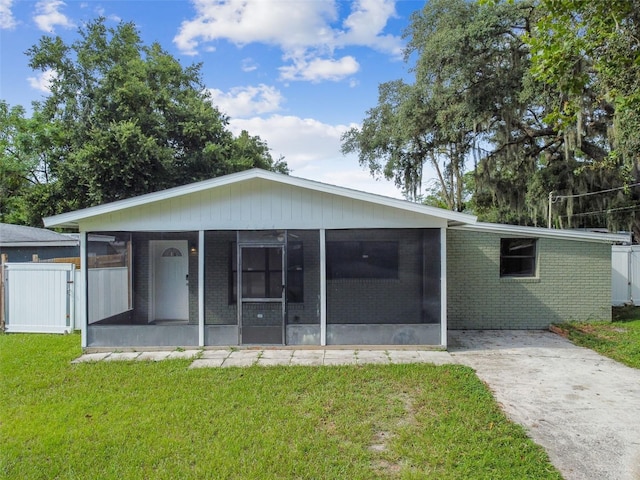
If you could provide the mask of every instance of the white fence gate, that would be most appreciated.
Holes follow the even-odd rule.
[[[632,304],[636,306],[640,306],[640,245],[632,245],[630,246],[612,246],[612,305],[617,306],[628,304]]]
[[[11,332],[67,333],[74,330],[74,317],[76,300],[75,289],[75,265],[63,263],[5,263],[4,267],[5,319],[5,331]]]

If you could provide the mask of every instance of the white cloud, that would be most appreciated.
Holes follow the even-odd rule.
[[[259,65],[251,58],[246,58],[242,60],[242,70],[245,72],[251,72],[257,70]]]
[[[217,106],[219,110],[233,118],[238,117],[244,117],[274,112],[281,109],[281,103],[285,100],[279,90],[274,87],[261,84],[258,86],[234,87],[227,93],[217,89],[209,89],[212,103]]]
[[[395,0],[359,0],[345,5],[351,6],[350,15],[339,25],[338,0],[287,1],[240,0],[192,0],[196,13],[194,18],[183,22],[173,41],[183,53],[196,55],[202,44],[224,39],[239,45],[255,42],[278,46],[282,51],[284,60],[291,63],[281,68],[282,78],[293,80],[320,81],[325,80],[339,80],[356,72],[359,64],[352,56],[346,56],[338,60],[332,58],[336,49],[351,46],[369,47],[394,56],[400,55],[402,46],[400,37],[384,33],[387,21],[396,15]]]
[[[12,12],[12,8],[13,0],[0,0],[0,29],[7,29],[7,30],[15,28],[17,24],[17,22]]]
[[[174,39],[179,49],[186,53],[195,54],[200,43],[223,39],[241,45],[253,42],[258,42],[278,45],[288,49],[298,46],[307,46],[325,42],[332,36],[327,22],[337,18],[337,12],[333,1],[322,0],[286,2],[257,0],[192,0],[197,16],[192,20],[182,22],[179,32]]]
[[[267,118],[231,119],[230,127],[234,133],[238,134],[243,130],[248,130],[253,135],[257,135],[266,141],[272,150],[275,157],[284,155],[291,168],[296,169],[306,166],[310,163],[340,155],[340,135],[350,127],[342,125],[329,125],[314,119],[305,119],[295,116],[273,115]]]
[[[28,77],[28,82],[31,87],[42,92],[46,93],[50,93],[51,82],[56,78],[57,74],[56,72],[50,69],[48,69],[43,72],[39,73],[37,77]]]
[[[309,61],[302,59],[295,59],[293,65],[280,67],[281,79],[286,80],[301,80],[315,82],[327,80],[337,81],[355,74],[359,69],[359,65],[355,58],[351,56],[345,56],[338,60],[315,58]]]
[[[56,25],[66,28],[70,28],[74,26],[73,22],[65,15],[58,10],[67,5],[62,0],[42,0],[35,5],[36,14],[33,19],[37,26],[42,30],[46,32],[53,32]]]
[[[284,157],[292,171],[292,175],[331,184],[398,198],[402,198],[401,194],[391,181],[373,179],[367,170],[362,168],[354,155],[343,156],[340,150],[340,137],[346,130],[355,125],[329,125],[313,119],[305,119],[294,116],[273,115],[268,118],[231,119],[230,128],[236,135],[245,130],[257,135],[270,146],[273,158]]]
[[[358,45],[369,46],[381,51],[390,53],[396,56],[400,56],[402,52],[402,46],[398,37],[391,35],[383,35],[382,33],[388,20],[396,16],[394,0],[360,0],[353,3],[352,13],[344,20],[343,24],[345,28],[338,38],[338,43],[342,45]]]

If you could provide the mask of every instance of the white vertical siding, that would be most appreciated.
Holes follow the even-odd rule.
[[[446,226],[446,219],[356,199],[351,197],[256,179],[240,183],[225,185],[215,189],[192,193],[181,196],[86,219],[81,222],[81,231],[195,230],[226,229],[280,229],[401,228],[438,228]]]

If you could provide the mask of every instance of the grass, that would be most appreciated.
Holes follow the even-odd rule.
[[[326,367],[260,367],[189,370],[187,360],[167,360],[159,362],[105,362],[73,365],[69,362],[80,354],[79,336],[27,335],[0,335],[0,477],[10,479],[306,479],[438,478],[561,479],[543,450],[528,438],[521,427],[508,422],[486,387],[469,368],[455,365],[439,367],[427,364]]]
[[[556,326],[564,331],[568,339],[578,345],[589,348],[608,357],[634,368],[640,368],[640,309],[636,307],[622,307],[613,311],[614,322],[577,322],[565,323]]]

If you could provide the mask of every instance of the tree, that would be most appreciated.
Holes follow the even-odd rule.
[[[521,79],[527,64],[523,60],[522,42],[514,32],[522,21],[520,6],[504,5],[490,9],[464,0],[432,0],[420,11],[413,14],[405,36],[409,38],[405,53],[405,62],[416,61],[411,70],[415,75],[415,83],[409,84],[402,81],[389,82],[381,85],[378,106],[368,111],[361,129],[351,129],[343,137],[343,152],[357,152],[361,164],[369,166],[371,171],[394,179],[409,198],[419,199],[424,165],[432,167],[436,172],[443,200],[450,209],[464,211],[467,199],[464,193],[464,176],[468,161],[483,155],[482,146],[491,139],[509,112],[520,107],[518,99]]]
[[[619,156],[631,164],[637,171],[640,148],[638,137],[640,130],[640,24],[640,0],[630,0],[606,2],[594,2],[586,0],[542,0],[540,7],[541,15],[532,33],[527,39],[532,48],[532,71],[535,76],[561,93],[565,103],[556,106],[554,112],[561,127],[579,129],[583,112],[588,103],[583,100],[584,92],[590,89],[595,90],[600,98],[609,104],[614,120],[612,138],[616,150],[612,158]]]
[[[228,129],[228,118],[214,107],[202,83],[199,64],[184,68],[157,43],[145,47],[133,23],[120,23],[116,28],[108,28],[103,17],[79,29],[80,39],[67,46],[60,38],[44,37],[27,52],[32,69],[53,72],[50,95],[41,103],[34,105],[37,118],[55,134],[49,144],[39,143],[40,161],[50,177],[39,193],[42,198],[53,200],[35,203],[39,217],[121,199],[213,177],[256,166],[287,172],[286,164],[281,160],[274,162],[266,145],[259,138],[244,134],[236,139]]]
[[[34,191],[41,189],[49,180],[50,175],[42,156],[42,150],[48,148],[52,141],[52,128],[36,116],[26,119],[24,107],[18,106],[10,107],[5,101],[0,101],[0,222],[26,224],[32,223],[33,219],[31,215]]]
[[[20,132],[26,128],[23,109],[19,107],[10,108],[6,102],[0,100],[0,222],[9,223],[24,223],[24,206],[21,200],[22,195],[29,183],[29,167],[32,163],[28,152],[24,151]]]
[[[543,83],[561,99],[549,113],[548,120],[567,136],[573,136],[578,150],[587,154],[591,154],[580,140],[582,133],[592,125],[590,118],[595,114],[607,117],[606,125],[602,129],[600,147],[604,147],[599,155],[591,155],[590,170],[608,169],[617,173],[616,187],[622,183],[638,183],[640,179],[640,53],[640,2],[636,0],[593,2],[585,0],[541,0],[540,5],[540,17],[527,41],[532,49],[532,75]],[[607,210],[614,208],[616,213],[610,212],[609,222],[613,228],[627,227],[631,222],[633,230],[640,233],[640,222],[634,213],[640,196],[637,189],[631,189],[623,195],[615,195],[612,206],[606,205]]]
[[[606,98],[590,62],[581,54],[571,73],[550,81],[538,72],[532,60],[533,39],[546,13],[535,3],[528,1],[496,1],[432,0],[412,16],[406,35],[409,39],[404,60],[410,63],[416,82],[393,81],[381,85],[378,106],[368,111],[360,129],[352,129],[343,136],[343,152],[358,152],[360,163],[369,167],[372,173],[395,179],[408,197],[421,200],[422,169],[433,167],[440,191],[430,190],[426,201],[447,206],[451,209],[472,211],[485,221],[531,225],[546,224],[549,192],[554,191],[553,222],[558,227],[606,226],[615,230],[628,227],[631,196],[617,193],[606,196],[584,195],[585,193],[616,188],[628,181],[630,168],[619,168],[620,155],[610,132],[616,129],[617,106]],[[576,53],[570,42],[565,54]],[[629,145],[639,137],[629,136],[625,143]],[[582,7],[588,3],[576,0]]]

